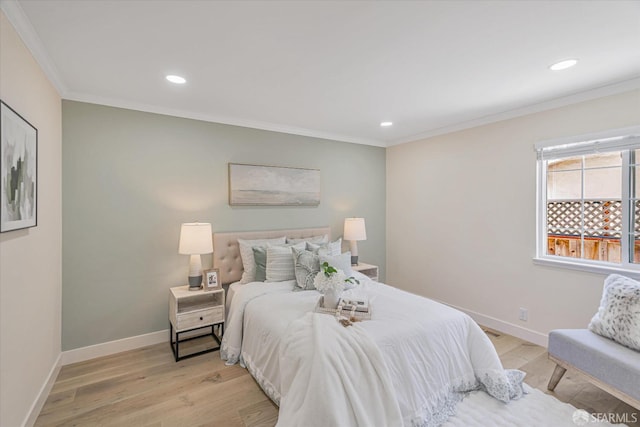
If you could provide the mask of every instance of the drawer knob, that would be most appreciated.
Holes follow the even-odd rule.
[[[200,317],[201,322],[203,319],[203,317]]]

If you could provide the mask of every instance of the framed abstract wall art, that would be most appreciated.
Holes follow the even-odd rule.
[[[229,204],[235,206],[318,206],[320,202],[320,171],[316,169],[308,169],[285,167],[252,165],[229,163]]]
[[[38,134],[37,129],[4,102],[0,100],[0,232],[4,232],[37,226],[37,146]]]

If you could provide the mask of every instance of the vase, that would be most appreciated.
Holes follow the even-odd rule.
[[[335,290],[328,290],[324,292],[324,294],[323,307],[329,309],[335,309],[337,306],[342,293],[341,291]]]

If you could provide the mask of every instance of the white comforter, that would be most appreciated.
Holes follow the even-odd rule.
[[[282,343],[280,354],[280,366],[282,366],[280,411],[277,426],[303,426],[307,427],[342,426],[401,426],[403,422],[393,385],[381,353],[367,332],[358,324],[345,328],[332,316],[316,313],[307,313],[303,317],[292,322]]]
[[[328,315],[310,315],[320,295],[315,291],[292,292],[293,282],[247,284],[238,289],[232,301],[222,344],[221,355],[229,363],[243,362],[270,398],[280,405],[279,426],[306,425],[381,425],[429,426],[442,424],[455,410],[455,405],[466,391],[482,388],[498,399],[506,402],[521,395],[523,372],[503,370],[493,346],[482,330],[464,313],[435,302],[379,283],[363,280],[363,284],[348,293],[368,297],[372,308],[372,318],[344,331],[329,326],[326,322],[337,322]],[[350,378],[344,378],[335,372],[350,374],[350,370],[349,353],[373,352],[366,365]],[[328,373],[325,365],[314,363],[314,356],[333,346],[333,373]],[[347,385],[366,371],[370,374],[367,380],[352,387]],[[394,407],[399,408],[402,421],[390,423],[384,420],[395,417]],[[321,415],[340,413],[341,419],[323,419]],[[358,340],[358,350],[350,350],[348,342]],[[365,418],[378,421],[360,423]],[[318,316],[324,317],[320,324],[316,320]],[[370,350],[370,342],[378,352]],[[391,395],[396,401],[387,402]]]

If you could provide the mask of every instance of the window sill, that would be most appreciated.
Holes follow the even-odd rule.
[[[619,274],[636,279],[640,279],[640,270],[632,269],[613,264],[602,264],[598,265],[589,263],[571,261],[564,259],[558,259],[561,257],[536,257],[532,259],[534,264],[575,270],[591,273],[606,275],[611,274]]]

